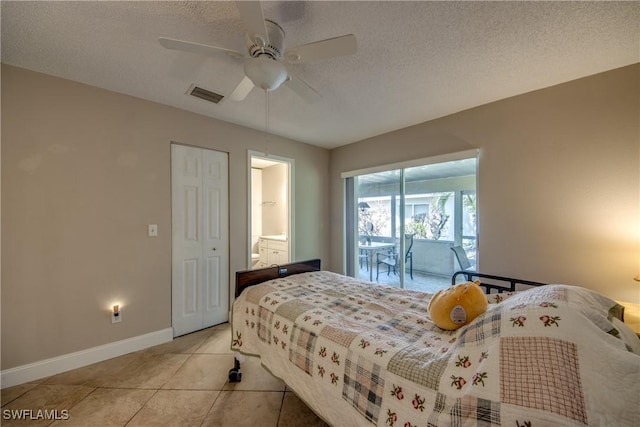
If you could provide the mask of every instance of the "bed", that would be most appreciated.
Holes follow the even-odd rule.
[[[435,427],[444,426],[635,426],[640,425],[640,340],[623,322],[623,309],[614,301],[589,289],[562,285],[548,285],[495,276],[461,273],[464,278],[481,278],[488,291],[489,307],[485,313],[457,331],[443,331],[430,321],[427,310],[430,294],[384,286],[321,270],[319,259],[236,274],[236,296],[232,316],[232,349],[242,354],[260,356],[262,365],[286,383],[308,406],[330,425],[339,426]],[[491,278],[503,279],[509,285],[489,284]],[[238,374],[241,368],[237,361],[232,373]]]

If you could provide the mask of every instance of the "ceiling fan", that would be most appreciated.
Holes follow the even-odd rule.
[[[304,99],[312,103],[320,98],[319,93],[303,80],[289,71],[284,63],[300,64],[323,59],[353,54],[357,51],[356,37],[351,34],[309,43],[284,50],[284,31],[280,25],[264,17],[260,1],[237,1],[236,4],[246,28],[245,40],[247,48],[246,54],[234,50],[192,42],[160,37],[159,42],[165,48],[212,56],[225,54],[244,62],[245,77],[228,97],[233,100],[242,101],[255,86],[267,91],[273,91],[284,83]]]

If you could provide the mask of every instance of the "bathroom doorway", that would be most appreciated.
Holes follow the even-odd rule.
[[[249,216],[248,268],[252,269],[284,264],[293,259],[293,208],[292,192],[293,159],[249,151]]]

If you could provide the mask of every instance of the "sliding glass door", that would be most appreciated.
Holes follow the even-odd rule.
[[[347,194],[347,218],[354,218],[351,222],[347,221],[347,274],[365,280],[398,287],[432,292],[450,285],[451,275],[460,268],[451,249],[455,246],[462,246],[473,264],[477,261],[476,234],[476,157],[465,159],[355,175],[346,180]]]
[[[466,190],[461,192],[462,204],[461,208],[462,212],[461,237],[460,242],[473,268],[477,265],[477,225],[476,221],[477,205],[477,196],[475,190]]]
[[[401,284],[398,273],[402,271],[398,255],[399,251],[398,244],[399,211],[401,194],[401,170],[396,170],[358,176],[355,180],[356,185],[357,205],[357,237],[359,277],[365,280],[374,281],[379,281],[397,286]]]

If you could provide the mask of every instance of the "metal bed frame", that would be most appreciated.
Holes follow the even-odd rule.
[[[485,293],[490,294],[491,290],[495,290],[499,293],[506,292],[513,292],[517,290],[515,285],[536,286],[543,286],[548,284],[546,283],[537,282],[501,276],[485,274],[467,270],[462,270],[454,273],[451,282],[452,286],[456,284],[456,280],[458,276],[464,276],[467,281],[474,281],[474,278],[483,279],[488,279],[494,281],[501,282],[504,284],[488,282],[488,283],[481,280],[480,286],[485,288]]]

